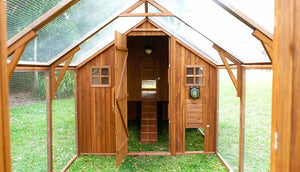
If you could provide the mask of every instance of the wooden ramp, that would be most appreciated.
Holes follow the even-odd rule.
[[[156,143],[158,140],[158,134],[157,129],[158,131],[157,124],[157,105],[156,101],[142,101],[142,105],[141,103],[142,108],[141,121],[140,140],[141,143]]]

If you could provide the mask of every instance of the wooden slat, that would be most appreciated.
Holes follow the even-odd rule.
[[[72,56],[81,49],[80,48],[79,46],[78,46],[74,48],[67,53],[65,55],[53,62],[52,62],[50,66],[54,66],[56,67],[58,66],[68,58],[71,56]]]
[[[227,61],[225,55],[221,52],[219,52],[219,54],[222,60],[229,75],[236,89],[237,91],[238,89],[237,81]]]
[[[166,14],[172,14],[172,13],[162,6],[153,0],[147,0],[147,2],[151,4],[155,7],[161,11]]]
[[[244,161],[245,155],[244,151],[245,137],[245,114],[246,96],[246,72],[244,68],[242,68],[241,71],[241,82],[240,99],[240,127],[239,144],[239,171],[242,172],[244,171]]]
[[[51,94],[52,89],[51,88],[52,86],[51,81],[52,83],[51,74],[51,68],[49,72],[48,70],[46,73],[46,92],[47,110],[47,167],[48,171],[52,172],[53,170],[53,148],[52,131],[52,97],[51,99],[52,92]]]
[[[34,31],[30,31],[17,41],[13,44],[8,47],[8,51],[7,56],[8,57],[15,51],[20,47],[23,46],[29,42],[37,36],[37,33]]]
[[[20,59],[27,45],[27,43],[26,43],[20,47],[16,49],[10,62],[8,65],[8,78],[10,79],[13,74],[14,71],[18,63],[18,62]]]
[[[78,87],[79,89],[78,84],[78,80],[79,82],[78,75],[78,70],[75,70],[74,75],[74,90],[75,106],[75,133],[76,137],[75,135],[76,143],[76,153],[78,156],[79,152],[79,137],[78,126],[79,128],[78,121],[78,90],[79,92]]]
[[[264,64],[266,65],[242,65],[242,67],[244,67],[246,69],[272,69],[273,67],[273,66],[269,64]],[[225,69],[225,66],[223,65],[218,65],[217,68],[220,69]],[[232,66],[231,64],[230,67],[232,69],[236,69],[237,67],[236,65]]]
[[[60,171],[62,172],[66,172],[68,169],[78,157],[78,154],[74,155],[76,156],[73,156],[66,166]]]
[[[270,47],[273,48],[273,40],[271,39],[261,32],[258,30],[256,28],[252,34],[254,36],[258,39],[263,42]]]
[[[151,16],[156,17],[164,17],[168,16],[171,17],[175,16],[173,14],[163,13],[130,13],[126,14],[121,14],[120,17],[153,17]]]
[[[72,60],[74,56],[74,54],[72,55],[67,59],[65,64],[64,65],[64,66],[59,75],[56,81],[54,91],[55,89],[55,93],[58,88],[62,79],[63,79],[64,75],[68,68],[68,67]]]
[[[11,171],[11,162],[10,135],[10,131],[9,122],[10,124],[9,115],[9,83],[7,69],[7,37],[6,10],[6,6],[5,1],[1,0],[0,3],[0,79],[0,133],[0,171]]]
[[[222,52],[226,57],[227,58],[235,64],[235,65],[242,64],[242,62],[234,57],[223,49],[218,46],[219,45],[214,44],[213,47],[215,49],[219,52]]]
[[[51,9],[46,13],[37,19],[21,31],[16,35],[9,40],[8,41],[8,45],[9,47],[14,44],[20,39],[30,32],[32,31],[36,31],[43,27],[48,23],[64,12],[73,5],[80,0],[64,0]]]
[[[275,19],[274,48],[273,69],[273,79],[272,112],[271,152],[271,167],[270,171],[276,172],[279,171],[299,171],[300,165],[299,159],[300,157],[300,138],[299,134],[300,128],[300,93],[299,85],[300,83],[300,40],[300,5],[299,1],[291,0],[292,1],[280,0],[275,0]]]

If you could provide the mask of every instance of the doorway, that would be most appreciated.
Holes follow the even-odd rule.
[[[169,152],[169,133],[168,110],[169,87],[168,82],[169,47],[169,38],[166,36],[128,36],[127,40],[128,56],[127,71],[128,107],[128,129],[129,133],[128,150],[130,152],[150,151]]]

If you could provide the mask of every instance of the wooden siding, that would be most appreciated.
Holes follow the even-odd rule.
[[[78,74],[78,115],[79,153],[115,153],[115,117],[112,109],[113,91],[113,87],[115,86],[114,79],[114,56],[115,50],[113,45],[101,53],[88,63],[80,68],[79,67]],[[112,65],[111,76],[111,87],[101,88],[91,87],[90,83],[91,77],[91,66],[99,66],[102,65]]]
[[[170,95],[170,99],[175,99],[170,101],[170,109],[171,111],[169,115],[174,115],[174,118],[171,117],[171,126],[173,121],[175,124],[175,128],[172,134],[172,126],[170,129],[172,137],[173,137],[173,133],[175,138],[176,152],[181,153],[185,152],[185,129],[187,126],[191,127],[195,127],[204,126],[205,130],[205,152],[214,152],[216,149],[216,133],[217,101],[216,95],[217,93],[217,72],[216,68],[212,66],[179,42],[176,41],[174,47],[170,49],[175,49],[173,57],[171,56],[170,87],[172,95]],[[196,100],[190,98],[189,93],[189,87],[186,87],[185,75],[185,65],[204,65],[204,85],[200,87],[200,98]],[[192,120],[194,119],[201,119],[201,115],[203,123],[197,123],[201,120]],[[197,110],[195,113],[195,106]]]

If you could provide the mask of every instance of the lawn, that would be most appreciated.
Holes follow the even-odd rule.
[[[272,81],[272,71],[256,70],[247,70],[246,96],[245,135],[245,171],[269,171],[270,161],[270,146],[271,124]],[[239,98],[237,98],[235,89],[226,71],[222,70],[220,72],[220,81],[219,116],[219,140],[218,145],[220,153],[226,161],[227,161],[234,171],[238,171],[239,137]]]
[[[12,155],[12,165],[13,171],[47,171],[47,133],[46,110],[46,102],[44,101],[39,103],[14,108],[10,110],[11,141],[12,149],[11,147]],[[54,156],[53,161],[55,171],[60,171],[68,162],[73,155],[75,155],[75,125],[74,106],[75,104],[74,99],[66,99],[64,100],[55,100],[53,103],[53,152]]]
[[[227,171],[220,161],[217,156],[213,155],[208,155],[200,154],[198,155],[190,155],[168,156],[127,156],[117,170],[118,171],[130,172],[131,171],[148,171],[152,172],[163,171],[203,171],[208,172],[223,171]],[[115,156],[95,156],[89,155],[91,156],[79,156],[79,157],[68,170],[69,172],[78,171],[116,171],[115,166]]]

